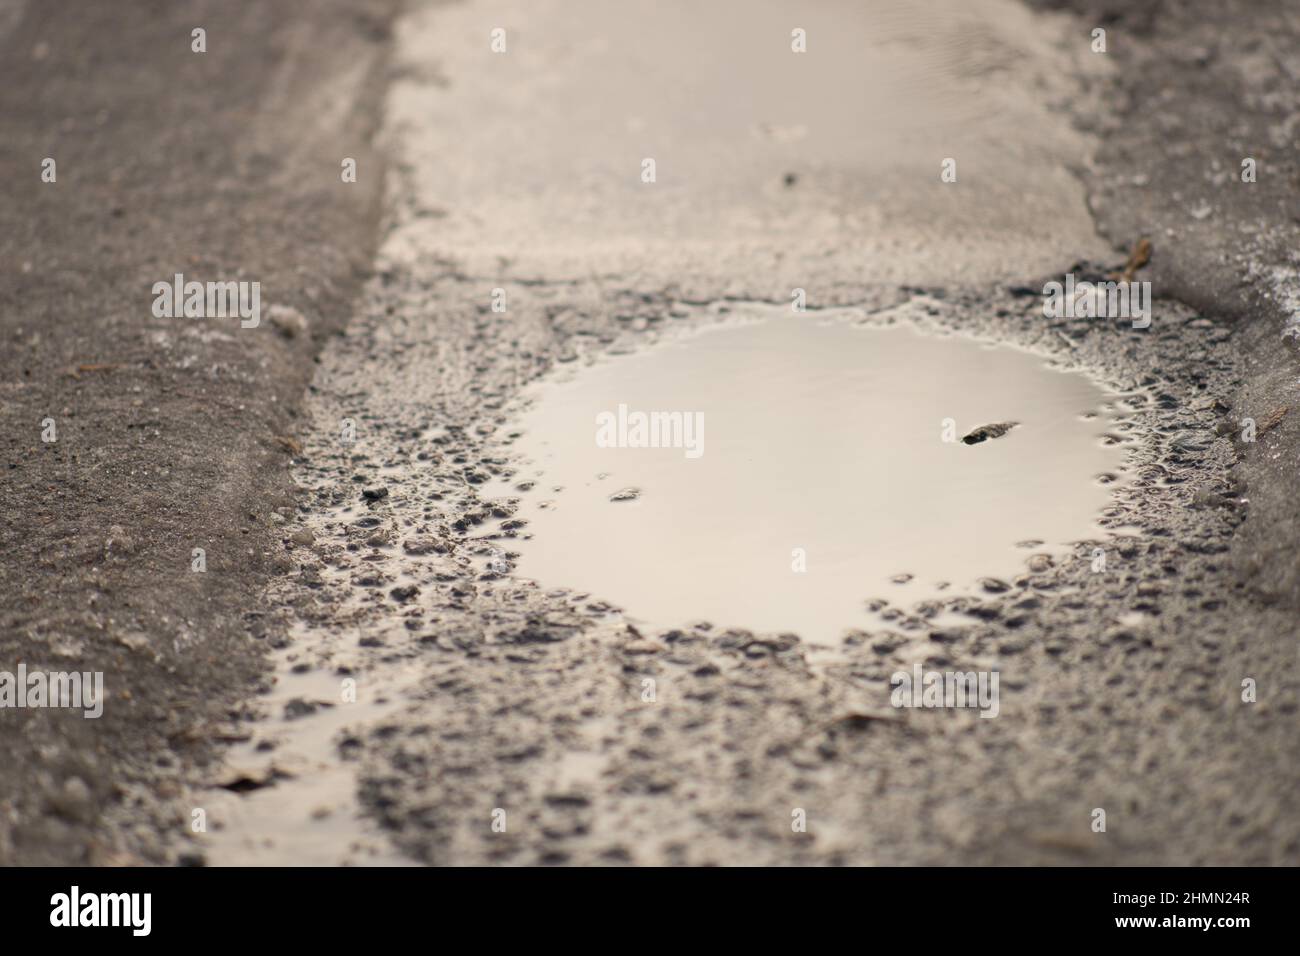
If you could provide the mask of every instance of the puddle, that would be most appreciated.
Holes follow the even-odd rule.
[[[754,305],[733,319],[550,378],[532,389],[526,408],[504,432],[523,466],[501,493],[520,497],[518,536],[507,539],[515,574],[549,587],[577,589],[620,606],[631,620],[662,629],[697,622],[796,633],[810,643],[835,644],[846,628],[878,626],[882,600],[895,607],[975,591],[989,578],[1009,580],[1025,572],[1027,560],[1061,560],[1071,542],[1105,537],[1096,521],[1125,469],[1122,430],[1104,411],[1112,396],[1082,373],[1059,371],[1030,351],[899,325],[866,324],[851,310],[794,314],[786,307]],[[660,447],[627,447],[652,437],[638,432],[636,413],[681,412],[681,428],[661,427]],[[1016,427],[974,445],[960,440],[981,426],[1013,422]]]
[[[346,703],[341,692],[343,677],[327,661],[335,656],[332,643],[309,631],[300,630],[294,645],[274,655],[276,684],[271,693],[260,699],[268,718],[253,725],[251,739],[230,749],[219,788],[210,791],[203,803],[212,826],[203,840],[209,866],[288,865],[412,865],[395,851],[373,823],[362,816],[356,797],[354,767],[340,757],[340,742],[349,739],[352,730],[374,725],[409,704],[408,690],[415,685],[415,671],[399,663],[370,660],[364,669],[348,668],[356,683],[355,699]]]

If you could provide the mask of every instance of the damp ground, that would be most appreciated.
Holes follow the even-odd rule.
[[[838,644],[846,630],[864,626],[883,606],[929,601],[933,614],[949,598],[977,589],[1002,590],[1028,566],[1048,566],[1076,542],[1100,537],[1098,518],[1123,473],[1129,421],[1117,417],[1116,398],[1079,371],[1063,372],[1029,351],[958,335],[936,336],[851,309],[793,313],[791,307],[732,303],[725,321],[581,368],[564,366],[525,398],[527,409],[506,428],[520,476],[500,493],[521,498],[511,526],[523,529],[500,559],[522,577],[602,597],[640,626],[664,628],[698,622],[796,634],[807,643]],[[976,443],[981,427],[1012,425],[1005,434]]]
[[[317,841],[313,856],[357,861],[377,832],[402,857],[429,864],[1150,863],[1276,862],[1298,853],[1293,796],[1275,756],[1294,752],[1294,704],[1284,691],[1243,709],[1241,678],[1294,663],[1286,616],[1253,601],[1224,557],[1247,502],[1230,425],[1241,366],[1229,326],[1176,303],[1158,300],[1148,331],[1106,320],[1045,319],[1040,293],[1046,280],[1114,273],[1126,256],[1099,240],[1072,169],[1099,147],[1053,100],[1063,86],[1105,76],[1107,59],[1089,54],[1083,23],[994,0],[805,9],[776,3],[629,5],[622,20],[598,2],[416,6],[400,24],[386,136],[395,159],[387,236],[350,328],[321,354],[293,476],[303,491],[282,545],[291,570],[272,597],[286,649],[248,739],[324,761],[326,768],[247,787],[225,769],[211,781],[216,798],[241,801],[212,842],[214,861],[247,863]],[[928,441],[915,460],[978,462],[991,506],[952,518],[988,538],[977,561],[958,537],[940,554],[866,567],[826,626],[844,637],[830,660],[783,621],[736,621],[691,608],[665,612],[605,585],[554,578],[532,547],[564,547],[565,514],[576,513],[575,538],[592,536],[575,500],[590,484],[639,493],[590,504],[633,521],[676,487],[662,476],[580,464],[593,449],[594,421],[579,422],[586,447],[551,464],[579,471],[544,513],[544,447],[521,463],[537,427],[513,443],[528,385],[543,389],[537,408],[609,369],[717,348],[713,363],[735,362],[727,342],[806,329],[814,336],[915,345],[914,370],[947,370],[950,382],[876,369],[894,388],[916,393],[925,417],[871,422],[871,409],[832,403],[818,372],[844,358],[818,343],[810,374],[791,349],[778,379],[842,432],[861,425],[886,445]],[[1000,672],[1000,716],[892,708],[890,675],[913,667]],[[705,413],[703,457],[664,457],[663,467],[709,466],[729,440],[700,395],[635,398],[606,388],[601,398]],[[1060,527],[1029,508],[1050,494],[995,497],[1025,482],[1031,442],[1053,443],[1062,466],[1031,456],[1064,508]],[[829,544],[782,540],[773,565],[787,575],[793,548],[806,548],[805,584],[849,566]],[[810,475],[828,512],[857,516],[858,477],[829,467]],[[871,484],[899,464],[844,442],[876,496],[914,494]],[[749,302],[788,310],[793,288],[807,291],[809,316],[754,324]],[[947,417],[957,432],[1014,420],[1021,425],[974,446],[940,441]],[[836,307],[859,309],[867,325],[821,324]],[[511,52],[493,56],[486,31],[504,22]],[[683,557],[732,554],[730,541],[704,541]],[[950,582],[942,619],[925,613],[941,580]],[[808,28],[809,54],[787,52],[794,25]],[[298,837],[265,843],[280,816]],[[1007,370],[996,383],[970,378],[981,366]],[[1097,806],[1109,812],[1107,835],[1089,827]],[[818,531],[822,507],[787,539]],[[939,180],[943,158],[957,159],[955,183]],[[657,160],[655,182],[641,180],[644,158]],[[796,445],[817,436],[781,423]],[[723,501],[738,512],[748,486]],[[779,388],[753,399],[769,409]]]
[[[1090,52],[1097,3],[917,2],[886,4],[617,4],[555,0],[408,5],[390,53],[387,0],[232,6],[206,56],[156,38],[189,34],[193,5],[118,5],[99,18],[31,1],[0,23],[10,216],[3,298],[6,527],[0,552],[0,659],[104,671],[111,702],[96,722],[53,708],[6,713],[0,750],[0,864],[389,859],[437,863],[868,863],[1294,864],[1300,857],[1297,629],[1295,361],[1267,292],[1288,292],[1295,238],[1296,18],[1281,4],[1107,5],[1108,54]],[[514,549],[510,501],[484,491],[511,468],[497,444],[520,388],[560,366],[648,348],[707,303],[757,299],[784,304],[797,286],[814,306],[902,307],[949,330],[1032,349],[1115,388],[1134,420],[1130,478],[1101,513],[1102,538],[959,605],[960,624],[868,626],[849,635],[837,663],[811,669],[809,646],[790,637],[717,625],[634,630],[614,607],[492,571],[492,549]],[[299,309],[305,322],[247,331],[151,319],[140,290],[184,266],[233,277],[253,264],[269,304]],[[1145,333],[1097,321],[1043,320],[1037,293],[1066,270],[1114,273],[1141,235],[1153,239],[1154,320]],[[919,662],[929,668],[999,667],[1003,677],[999,718],[889,708],[889,674]],[[31,158],[46,155],[52,116],[64,127],[57,185],[30,190]],[[371,140],[383,116],[393,226],[373,261],[383,162]],[[56,417],[60,441],[47,446],[32,423]],[[210,843],[197,843],[192,811],[207,808]],[[337,158],[357,158],[358,182],[340,183]],[[1258,183],[1238,181],[1244,152],[1259,161]],[[808,29],[808,54],[788,52],[793,26]],[[510,53],[489,53],[493,27],[508,29]],[[191,573],[191,548],[207,548],[208,574]],[[659,160],[655,186],[639,182],[643,158]],[[942,158],[956,158],[957,182],[939,183]],[[508,293],[508,313],[489,312],[494,287]],[[357,423],[357,442],[339,442],[339,419]],[[1260,424],[1256,443],[1239,441],[1244,417]],[[1108,810],[1107,834],[1090,829],[1094,807]],[[792,809],[806,811],[808,832],[791,832]]]
[[[1090,319],[1044,323],[1037,302],[1007,291],[939,297],[904,292],[901,304],[795,318],[781,305],[693,304],[631,292],[618,303],[657,317],[635,332],[592,310],[549,353],[576,356],[544,367],[532,359],[543,338],[517,337],[491,374],[460,381],[426,372],[441,355],[472,355],[518,321],[482,308],[474,287],[453,277],[435,284],[396,269],[371,289],[364,316],[326,357],[310,404],[314,424],[295,472],[304,494],[284,544],[297,568],[277,593],[278,613],[289,625],[273,685],[210,795],[216,829],[205,841],[213,863],[411,859],[428,863],[938,862],[953,855],[996,861],[1121,861],[1144,853],[1145,843],[1089,842],[1088,814],[1096,804],[1120,806],[1146,830],[1179,833],[1188,819],[1144,809],[1149,794],[1172,800],[1181,775],[1131,776],[1148,745],[1130,731],[1179,704],[1178,726],[1196,731],[1161,744],[1194,766],[1244,731],[1228,713],[1229,687],[1209,706],[1215,683],[1251,666],[1252,645],[1222,628],[1187,639],[1188,621],[1226,620],[1241,600],[1215,566],[1239,514],[1217,392],[1232,370],[1228,330],[1183,309],[1160,307],[1151,334]],[[722,621],[646,626],[606,594],[530,578],[513,565],[540,536],[518,484],[539,480],[520,456],[519,418],[532,380],[543,397],[626,362],[651,362],[740,336],[793,333],[803,325],[818,334],[898,339],[929,355],[1007,363],[1014,372],[984,399],[1015,382],[1032,383],[1038,407],[963,404],[956,434],[1010,417],[1021,425],[976,445],[942,442],[942,416],[928,409],[925,431],[942,454],[998,453],[1045,421],[1077,439],[1081,457],[1064,477],[1089,504],[1062,548],[1014,548],[1022,532],[1015,503],[1002,503],[1003,543],[1018,564],[993,586],[966,580],[940,620],[892,580],[853,595],[894,601],[860,620],[829,659],[795,635]],[[1002,672],[999,719],[890,708],[890,674],[914,666]],[[564,284],[509,287],[516,310],[538,317],[575,296]],[[813,842],[788,839],[791,807],[811,810],[818,830]],[[1217,840],[1161,859],[1217,859],[1232,851]],[[1076,721],[1107,741],[1083,763]],[[1176,370],[1191,341],[1204,353],[1192,377]],[[1120,342],[1141,343],[1141,362],[1116,361]],[[719,434],[706,418],[703,457],[680,464],[707,462]],[[420,309],[434,290],[446,307],[431,322]],[[642,498],[600,504],[615,509],[649,501],[656,484],[645,479]],[[1101,464],[1125,480],[1096,484]],[[340,441],[343,422],[355,425],[355,441]],[[497,810],[509,820],[506,832],[492,828]],[[593,447],[594,414],[581,430]]]
[[[351,641],[326,639],[299,630],[299,639],[276,651],[274,687],[260,700],[267,716],[233,742],[222,775],[203,802],[207,832],[203,841],[209,865],[268,866],[405,865],[410,861],[396,852],[376,825],[364,817],[357,799],[354,768],[346,756],[356,740],[348,728],[380,725],[399,710],[414,687],[420,672],[401,659],[371,659],[362,677]]]

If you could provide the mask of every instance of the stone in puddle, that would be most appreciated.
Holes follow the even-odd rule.
[[[1017,422],[1007,422],[1003,423],[996,423],[982,426],[970,432],[961,439],[963,443],[970,445],[982,442],[989,439],[1001,437],[1020,423]]]
[[[285,704],[283,716],[285,720],[293,720],[316,713],[321,708],[331,708],[335,705],[327,700],[309,700],[297,696]]]
[[[419,588],[414,585],[408,585],[392,588],[389,595],[399,602],[406,602],[413,598],[419,594]]]

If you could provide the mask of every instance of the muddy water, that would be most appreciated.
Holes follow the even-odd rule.
[[[1026,560],[1102,534],[1095,522],[1123,468],[1123,454],[1100,411],[1110,396],[1082,374],[1058,372],[1030,352],[958,336],[937,337],[908,326],[866,325],[852,310],[797,314],[787,307],[753,306],[737,309],[730,320],[632,355],[617,356],[556,378],[534,390],[531,407],[518,420],[513,448],[525,460],[523,505],[517,515],[530,534],[517,544],[516,572],[546,585],[582,589],[621,606],[632,619],[661,628],[697,621],[798,634],[807,641],[833,643],[845,628],[868,625],[867,599],[884,597],[894,604],[953,596],[987,578],[1010,579],[1024,571]],[[636,413],[679,412],[682,425],[661,426],[657,448],[649,430],[638,435]],[[1018,422],[1005,436],[969,445],[959,439],[982,425]]]
[[[351,730],[388,720],[404,706],[421,672],[404,661],[368,655],[364,667],[341,637],[299,628],[293,645],[276,653],[276,686],[261,701],[268,714],[248,740],[232,748],[220,782],[203,800],[210,828],[202,841],[210,865],[324,865],[407,865],[410,861],[392,851],[388,842],[359,811],[352,765],[339,757],[354,737]]]

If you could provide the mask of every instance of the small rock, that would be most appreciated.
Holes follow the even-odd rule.
[[[623,645],[623,651],[628,654],[633,655],[655,654],[665,649],[652,641],[642,639],[631,641]]]
[[[116,642],[124,646],[133,651],[139,651],[147,649],[150,645],[150,641],[146,635],[137,631],[130,631],[118,634],[115,638]]]
[[[400,602],[406,602],[413,598],[420,593],[418,586],[412,585],[406,586],[399,586],[390,590],[390,596]]]
[[[386,498],[390,491],[385,487],[381,486],[380,487],[368,488],[362,490],[362,497],[369,501],[377,501]]]
[[[423,537],[406,541],[403,545],[403,549],[407,554],[417,556],[432,553],[442,554],[447,552],[447,547],[436,539]]]
[[[1192,502],[1193,507],[1198,508],[1203,508],[1217,506],[1223,503],[1223,497],[1211,487],[1207,485],[1201,485],[1194,491]]]
[[[104,550],[106,554],[115,552],[126,554],[134,554],[137,548],[136,542],[130,537],[121,525],[112,525],[109,530],[109,536],[105,543]]]
[[[284,719],[290,720],[313,714],[318,710],[317,704],[302,698],[295,698],[286,703],[284,710]]]
[[[308,329],[308,321],[298,310],[291,307],[280,305],[273,305],[268,310],[268,318],[274,328],[287,338],[292,339],[305,335]]]
[[[628,487],[620,490],[609,497],[610,502],[630,501],[638,499],[641,493],[640,489],[632,487]]]
[[[1018,425],[1017,421],[991,424],[979,427],[966,435],[960,440],[964,443],[970,445],[982,442],[986,440],[1001,437]]]
[[[290,536],[289,539],[292,544],[302,547],[309,547],[315,543],[315,538],[313,532],[306,528],[302,528],[293,532]]]
[[[90,822],[95,816],[93,797],[89,787],[80,777],[72,776],[66,780],[61,790],[51,796],[49,802],[51,806],[60,816],[73,821]]]
[[[244,793],[270,786],[274,781],[276,771],[273,765],[268,764],[263,766],[253,767],[227,766],[220,778],[215,781],[215,786],[238,793]]]

